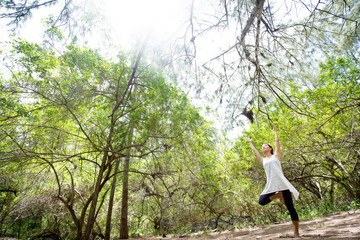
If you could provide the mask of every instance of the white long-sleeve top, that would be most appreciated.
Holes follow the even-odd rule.
[[[264,158],[263,161],[263,167],[264,167],[267,179],[266,185],[261,195],[280,191],[289,189],[297,200],[297,197],[298,199],[299,193],[295,188],[288,180],[284,175],[282,169],[280,161],[277,159],[275,155],[273,155],[269,158]]]

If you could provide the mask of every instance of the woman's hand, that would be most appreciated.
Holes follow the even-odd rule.
[[[252,142],[252,139],[251,139],[247,137],[246,138],[246,139],[249,143],[251,148],[257,157],[260,161],[262,164],[263,158],[259,152],[257,151]]]

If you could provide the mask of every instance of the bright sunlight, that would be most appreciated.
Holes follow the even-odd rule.
[[[125,37],[130,39],[130,43],[134,41],[134,37],[139,38],[149,33],[156,38],[166,38],[175,33],[182,25],[186,20],[188,13],[189,15],[188,7],[191,3],[189,1],[179,0],[134,0],[130,1],[126,0],[114,0],[110,1],[104,1],[104,5],[102,7],[104,10],[112,29],[116,35],[116,38],[124,39]]]

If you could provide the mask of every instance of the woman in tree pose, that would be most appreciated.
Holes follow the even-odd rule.
[[[295,237],[299,236],[299,220],[298,215],[294,207],[292,197],[292,193],[297,200],[299,193],[288,180],[287,180],[282,171],[280,160],[281,156],[280,144],[278,135],[274,123],[273,128],[275,135],[275,153],[273,152],[273,148],[268,144],[262,144],[262,151],[266,157],[264,157],[257,151],[252,142],[251,138],[246,138],[249,143],[251,148],[257,157],[263,165],[266,174],[267,180],[265,188],[261,194],[259,200],[259,205],[265,205],[278,198],[285,204],[291,216],[292,221],[294,228],[294,235]]]

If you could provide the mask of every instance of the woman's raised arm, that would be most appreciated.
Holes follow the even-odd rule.
[[[246,139],[249,143],[251,148],[257,157],[260,161],[262,164],[263,160],[263,157],[257,150],[254,146],[251,139],[247,137],[246,138]]]
[[[280,143],[277,131],[275,125],[275,123],[273,123],[273,128],[275,136],[275,151],[274,156],[275,154],[276,158],[280,160],[281,156],[281,152]]]

